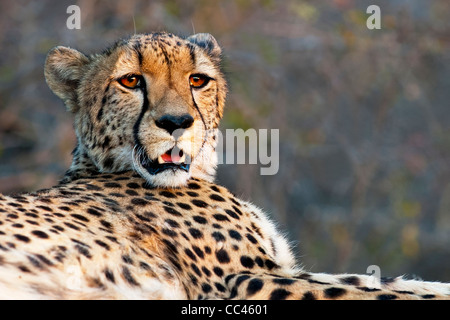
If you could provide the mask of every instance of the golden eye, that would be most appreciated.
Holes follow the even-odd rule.
[[[140,85],[140,77],[135,75],[128,75],[130,76],[126,76],[119,79],[119,83],[128,88],[132,88],[131,89],[135,88]]]
[[[203,87],[209,82],[210,78],[207,77],[207,76],[199,74],[194,74],[189,77],[190,86],[194,88],[199,88]]]

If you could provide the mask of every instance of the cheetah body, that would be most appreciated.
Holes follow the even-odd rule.
[[[336,275],[308,273],[297,266],[288,242],[264,213],[252,204],[236,197],[224,188],[212,182],[217,161],[215,154],[217,127],[223,111],[226,86],[220,67],[220,47],[211,35],[201,34],[183,39],[166,33],[133,36],[121,41],[101,54],[88,56],[69,48],[58,47],[52,50],[47,59],[45,72],[48,85],[65,103],[69,111],[74,114],[77,139],[72,165],[59,185],[33,193],[0,197],[0,298],[57,299],[391,299],[449,298],[450,285],[397,278],[375,281],[371,276],[350,274]]]

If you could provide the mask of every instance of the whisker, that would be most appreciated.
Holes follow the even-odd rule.
[[[135,145],[132,151],[132,162],[135,170],[138,171],[141,165],[139,160],[141,157],[141,147],[137,145]]]

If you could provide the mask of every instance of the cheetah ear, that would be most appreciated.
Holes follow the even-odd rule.
[[[68,110],[74,113],[78,110],[78,104],[77,89],[81,79],[85,71],[85,66],[89,63],[89,58],[75,49],[59,46],[54,48],[48,53],[45,64],[45,75],[46,81],[51,90],[60,98],[63,100]]]
[[[200,33],[189,36],[187,39],[188,41],[197,45],[202,48],[212,57],[216,59],[220,59],[221,53],[222,51],[218,43],[214,37],[211,34],[207,33]]]

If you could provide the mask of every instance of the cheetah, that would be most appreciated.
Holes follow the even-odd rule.
[[[77,140],[71,165],[58,185],[48,189],[16,195],[0,195],[0,299],[353,299],[449,299],[450,284],[384,277],[378,282],[368,275],[311,273],[299,268],[288,241],[263,211],[251,203],[238,198],[225,188],[213,183],[217,161],[215,151],[219,121],[223,115],[227,86],[221,67],[222,49],[210,34],[197,34],[184,38],[168,33],[137,34],[119,41],[100,54],[87,55],[71,48],[57,47],[49,52],[45,66],[45,76],[50,89],[60,98],[73,116]]]

